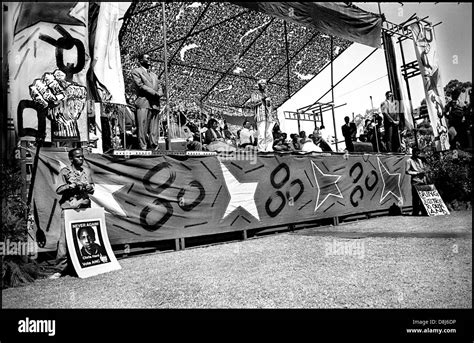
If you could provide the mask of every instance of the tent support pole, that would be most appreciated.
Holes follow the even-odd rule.
[[[169,89],[167,61],[168,58],[167,53],[167,46],[166,23],[165,2],[162,2],[163,26],[163,30],[164,52],[164,60],[165,82],[165,100],[166,98],[165,108],[167,120],[167,125],[166,146],[165,150],[170,150],[171,129],[171,125],[169,109]]]
[[[285,20],[284,22],[284,32],[285,38],[286,56],[287,75],[287,93],[288,99],[290,96],[290,78],[289,59],[288,38],[287,33],[287,24]]]

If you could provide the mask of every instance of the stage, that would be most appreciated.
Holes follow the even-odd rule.
[[[166,241],[228,233],[245,232],[249,230],[260,230],[273,227],[291,227],[303,223],[323,219],[337,218],[388,210],[394,205],[402,207],[411,207],[411,189],[409,176],[405,175],[405,163],[409,156],[399,154],[283,153],[257,153],[245,150],[231,153],[152,151],[141,154],[118,150],[108,154],[97,154],[85,153],[86,163],[94,173],[95,191],[91,197],[93,207],[105,208],[108,237],[114,249],[121,249],[128,244]],[[33,208],[38,219],[38,230],[44,233],[40,251],[54,251],[59,235],[61,210],[55,190],[60,169],[70,163],[65,148],[43,148],[40,153],[33,195]]]

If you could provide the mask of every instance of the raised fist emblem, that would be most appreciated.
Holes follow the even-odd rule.
[[[44,109],[48,109],[48,116],[52,123],[52,130],[53,136],[57,139],[68,139],[79,138],[79,132],[77,122],[86,104],[86,96],[87,92],[85,87],[66,81],[66,75],[61,70],[57,70],[52,73],[47,71],[41,79],[35,79],[33,83],[29,86],[30,91],[30,95],[35,102]]]

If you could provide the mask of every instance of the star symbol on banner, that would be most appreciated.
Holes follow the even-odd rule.
[[[397,198],[399,202],[403,202],[400,185],[401,179],[401,173],[390,173],[380,160],[381,159],[377,158],[378,162],[379,169],[382,177],[383,187],[381,196],[380,203],[391,193],[393,196]]]
[[[312,160],[311,162],[314,176],[316,181],[316,185],[318,190],[316,202],[316,206],[314,212],[331,196],[339,198],[344,198],[337,184],[342,175],[325,174],[321,170]]]
[[[96,183],[95,186],[94,194],[90,195],[91,200],[91,207],[94,208],[103,207],[106,212],[116,215],[126,217],[126,214],[120,205],[112,194],[118,191],[124,187],[124,185],[117,185]]]
[[[70,15],[77,4],[77,2],[47,2],[43,3],[29,2],[25,2],[21,4],[21,8],[15,26],[14,34],[15,35],[24,29],[35,25],[40,22],[46,22],[60,24],[80,26],[86,26],[85,23],[75,18]]]
[[[220,163],[221,167],[227,188],[229,192],[231,198],[227,206],[226,210],[222,219],[226,218],[230,214],[240,207],[241,207],[249,213],[260,221],[260,220],[255,201],[254,199],[258,182],[252,182],[240,183],[227,168],[221,161]]]

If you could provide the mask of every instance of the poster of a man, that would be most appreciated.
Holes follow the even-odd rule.
[[[77,274],[80,278],[84,278],[115,270],[119,270],[121,268],[115,256],[109,241],[103,208],[87,208],[80,212],[67,210],[64,217],[66,230],[66,240],[72,263]]]
[[[96,243],[96,235],[94,230],[92,226],[86,226],[80,227],[77,231],[77,237],[80,245],[83,245],[80,249],[81,254],[82,258],[83,266],[88,262],[92,265],[99,263],[105,263],[109,261],[105,249],[100,245]]]

